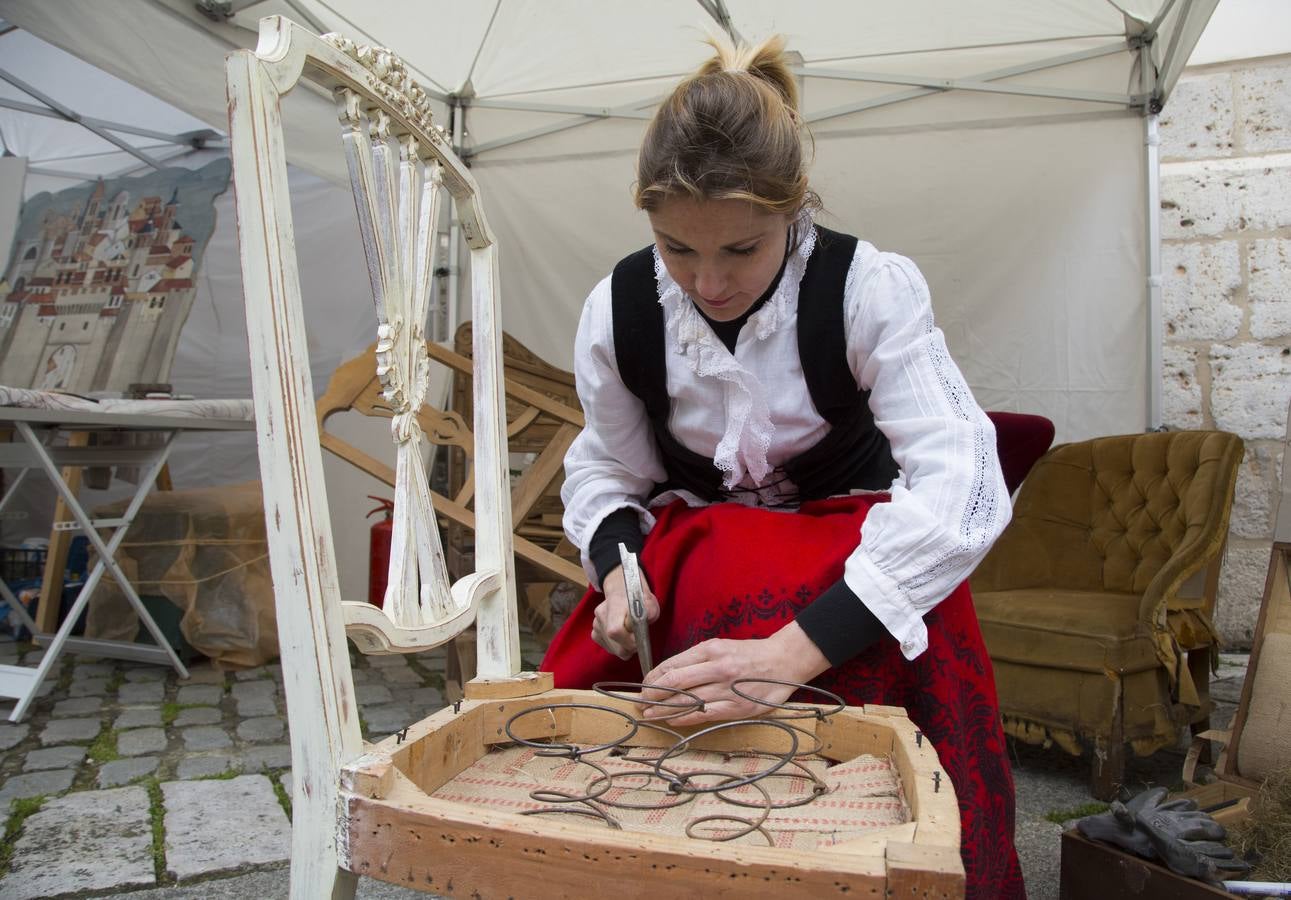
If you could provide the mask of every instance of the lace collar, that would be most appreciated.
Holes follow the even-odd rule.
[[[775,432],[761,382],[729,353],[691,299],[669,275],[656,246],[654,253],[656,285],[665,320],[665,341],[678,352],[697,379],[714,378],[726,383],[726,427],[714,453],[714,463],[723,474],[724,487],[729,491],[749,477],[753,486],[761,486],[772,472],[766,456]],[[796,314],[799,284],[816,243],[816,233],[810,214],[806,211],[791,226],[804,236],[790,254],[775,292],[746,325],[760,342],[775,333],[786,320]]]

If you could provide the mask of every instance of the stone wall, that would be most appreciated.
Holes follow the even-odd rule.
[[[1229,647],[1249,647],[1264,587],[1280,482],[1282,447],[1291,390],[1291,56],[1214,64],[1185,71],[1160,118],[1164,337],[1164,423],[1171,428],[1220,428],[1242,436],[1247,450],[1238,480],[1227,557],[1221,584],[1217,623]]]

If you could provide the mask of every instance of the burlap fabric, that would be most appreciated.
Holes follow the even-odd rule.
[[[277,630],[260,485],[254,482],[238,485],[153,493],[148,496],[118,552],[118,562],[139,594],[164,596],[183,612],[180,628],[186,640],[202,654],[222,664],[236,668],[262,665],[278,656]],[[139,618],[114,580],[104,577],[90,604],[86,632],[88,637],[134,641],[140,630]],[[97,517],[119,515],[124,509],[124,502],[94,510]]]

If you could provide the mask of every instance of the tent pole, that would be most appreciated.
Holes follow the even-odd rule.
[[[1157,113],[1150,113],[1144,117],[1146,180],[1146,226],[1148,274],[1146,281],[1148,306],[1147,351],[1147,430],[1155,430],[1162,426],[1163,343],[1164,339],[1161,258],[1160,208],[1160,151]]]
[[[0,69],[0,78],[49,107],[61,117],[72,123],[79,124],[105,141],[115,145],[155,169],[163,168],[159,162],[118,136],[88,121],[77,113],[5,70]]]
[[[447,333],[444,337],[449,345],[454,341],[459,324],[460,310],[460,302],[459,298],[460,244],[461,233],[455,200],[450,197],[450,231],[447,264],[448,273],[446,329]],[[463,109],[458,99],[453,97],[450,104],[450,144],[455,154],[461,155],[461,142],[463,127]]]
[[[1158,121],[1160,106],[1157,96],[1157,71],[1153,58],[1153,40],[1145,40],[1138,46],[1140,89],[1145,99],[1143,112],[1144,130],[1146,257],[1147,268],[1146,287],[1147,292],[1146,407],[1146,430],[1156,430],[1163,425],[1163,346],[1164,342],[1160,215],[1160,155]]]

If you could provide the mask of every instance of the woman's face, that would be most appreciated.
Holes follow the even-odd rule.
[[[649,214],[659,252],[669,274],[700,307],[704,314],[716,321],[728,321],[738,318],[765,292],[778,272],[785,257],[790,219],[788,215],[770,212],[748,201],[731,199],[699,201],[689,197],[672,197]]]

